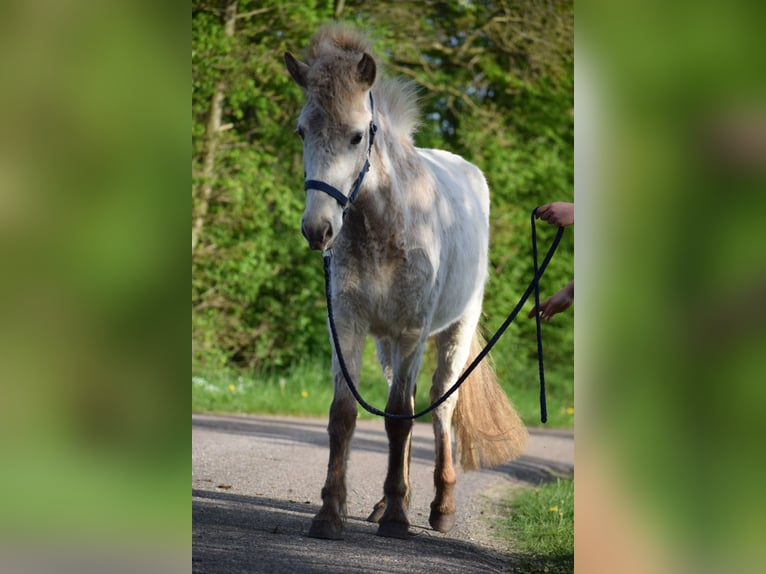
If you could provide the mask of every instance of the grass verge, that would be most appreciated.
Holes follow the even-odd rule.
[[[192,378],[192,412],[227,412],[276,414],[327,417],[333,394],[328,351],[325,356],[309,359],[285,371],[250,373],[229,369],[212,372],[198,371]],[[507,365],[501,356],[498,365],[498,378],[526,425],[535,426],[540,424],[539,390],[537,386],[537,363]],[[560,373],[553,370],[545,373],[548,380],[548,428],[572,428],[574,416],[571,377],[570,372]],[[360,380],[356,382],[360,393],[367,402],[381,410],[385,409],[387,397],[387,386],[378,364],[372,340],[367,341]],[[417,386],[416,410],[422,410],[429,405],[430,378],[435,368],[435,357],[432,349],[426,352]],[[359,417],[365,419],[376,418],[359,407]],[[503,374],[510,371],[513,376]],[[421,420],[429,420],[428,415]]]
[[[514,550],[523,554],[524,564],[519,572],[530,573],[539,573],[566,574],[574,571],[574,483],[572,479],[560,479],[555,482],[516,495],[507,503],[508,517],[502,520],[496,529],[497,535],[511,541]]]

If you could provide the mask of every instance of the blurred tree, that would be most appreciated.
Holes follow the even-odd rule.
[[[220,133],[223,129],[221,123],[225,85],[223,80],[219,79],[216,83],[210,103],[203,140],[201,184],[201,192],[196,204],[197,209],[192,228],[192,254],[195,251],[208,209],[210,197],[212,193],[216,150]],[[238,0],[231,0],[224,13],[224,36],[228,39],[234,37]]]
[[[321,277],[317,277],[297,231],[301,212],[301,159],[292,130],[300,101],[283,69],[282,52],[295,46],[290,38],[308,38],[321,22],[331,17],[331,6],[323,9],[310,2],[196,1],[192,3],[192,92],[193,234],[192,304],[193,358],[196,367],[286,365],[296,357],[317,353],[317,342],[326,340],[321,318]],[[215,155],[215,169],[210,172],[211,146]]]

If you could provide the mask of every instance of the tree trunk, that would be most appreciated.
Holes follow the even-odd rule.
[[[197,247],[208,210],[213,188],[213,183],[216,151],[219,138],[222,128],[221,124],[225,85],[223,81],[219,81],[216,85],[211,101],[209,114],[204,137],[202,175],[203,181],[192,227],[192,255]],[[234,34],[238,0],[231,0],[225,11],[225,25],[224,32],[227,37],[232,37]]]
[[[345,1],[343,0],[337,0],[335,7],[335,17],[336,19],[340,19],[344,8]]]

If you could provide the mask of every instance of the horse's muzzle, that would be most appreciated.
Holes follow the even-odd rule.
[[[301,232],[308,242],[310,249],[315,250],[324,250],[330,242],[333,236],[332,226],[330,220],[321,220],[315,224],[307,225],[304,219],[302,221],[301,228]]]

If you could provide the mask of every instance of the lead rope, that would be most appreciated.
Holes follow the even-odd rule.
[[[410,420],[421,417],[440,406],[455,392],[490,351],[516,317],[533,290],[535,294],[535,300],[539,373],[540,377],[540,392],[541,422],[547,422],[547,412],[545,394],[541,328],[539,305],[539,281],[548,265],[563,235],[564,228],[560,227],[538,270],[535,216],[537,208],[532,211],[531,219],[534,277],[519,301],[501,326],[454,384],[438,399],[425,409],[412,415],[383,412],[367,403],[360,394],[349,373],[341,351],[332,310],[331,283],[331,268],[332,250],[325,250],[323,254],[325,285],[330,331],[340,368],[349,389],[359,404],[369,413],[391,419]]]
[[[539,293],[539,279],[542,275],[542,271],[538,276],[536,229],[535,217],[537,208],[532,212],[531,219],[531,229],[532,249],[534,278],[533,282],[534,286],[535,314],[537,346],[538,354],[538,366],[540,386],[539,396],[541,419],[542,424],[547,422],[547,408],[545,386],[543,355],[541,324]],[[563,233],[563,227],[559,227],[555,243],[557,245],[560,238]]]

